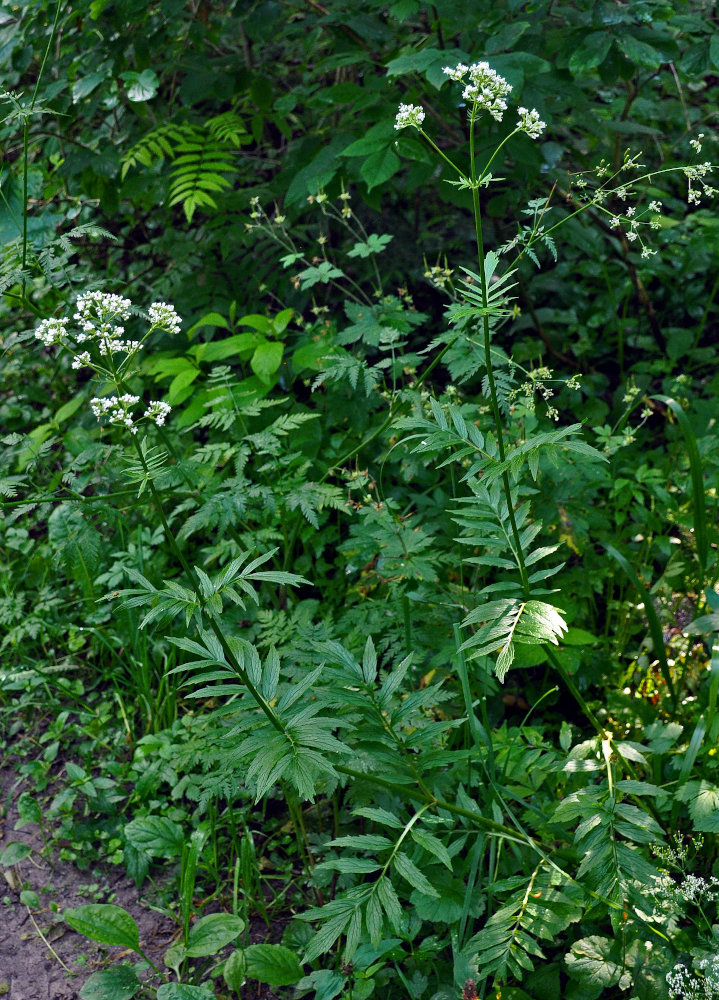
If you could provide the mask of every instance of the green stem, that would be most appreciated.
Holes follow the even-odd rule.
[[[496,434],[500,462],[504,464],[506,455],[503,430],[493,369],[491,346],[491,336],[488,311],[489,301],[482,228],[481,211],[479,196],[479,183],[476,171],[474,140],[474,128],[475,120],[473,115],[470,120],[470,163],[472,196],[483,310],[482,321],[485,361],[492,414]],[[511,487],[508,473],[505,469],[501,477],[507,508],[525,600],[530,597],[530,587],[521,540],[516,522]],[[485,176],[490,160],[481,176]]]

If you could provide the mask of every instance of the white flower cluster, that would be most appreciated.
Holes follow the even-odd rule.
[[[688,193],[687,198],[688,204],[700,205],[702,194],[711,198],[716,194],[716,189],[706,183],[704,179],[709,172],[713,169],[713,165],[708,160],[702,163],[692,166],[688,166],[684,168],[684,173],[688,180]],[[701,190],[694,186],[692,182],[699,182]]]
[[[460,62],[455,68],[443,67],[443,73],[456,82],[466,83],[462,94],[464,100],[471,102],[478,108],[488,111],[498,122],[502,121],[503,115],[507,108],[506,98],[513,88],[506,80],[490,67],[486,60],[466,66]]]
[[[173,305],[163,302],[155,302],[150,306],[148,316],[153,328],[161,329],[174,335],[180,333],[181,321]]]
[[[69,333],[67,321],[55,318],[43,320],[34,334],[47,348],[68,341],[77,344],[95,345],[95,350],[83,349],[73,356],[72,369],[91,367],[104,379],[114,383],[119,393],[123,385],[123,381],[129,377],[128,364],[133,355],[142,349],[144,340],[153,330],[163,330],[174,334],[180,331],[181,321],[173,306],[163,302],[155,302],[149,307],[148,318],[151,326],[142,341],[125,340],[123,322],[130,318],[133,307],[130,300],[114,294],[91,290],[78,296],[74,318],[79,329],[75,334]],[[90,406],[95,417],[126,428],[133,434],[137,433],[133,411],[140,397],[127,393],[119,395],[92,398]],[[141,417],[150,419],[159,427],[164,425],[171,408],[166,402],[152,399]],[[127,356],[117,364],[105,369],[97,360],[97,356],[103,357],[120,352]]]
[[[715,955],[709,958],[702,959],[696,963],[696,970],[702,974],[702,979],[692,975],[684,964],[678,963],[666,976],[670,999],[681,998],[681,1000],[712,1000],[719,997],[719,955]]]
[[[663,871],[661,875],[657,876],[653,886],[649,888],[649,893],[660,905],[662,909],[674,909],[677,903],[685,902],[695,904],[719,900],[719,878],[712,876],[708,879],[691,874],[685,874],[680,881],[675,881],[668,872]]]
[[[153,420],[157,426],[163,426],[167,417],[171,411],[170,405],[162,401],[151,400],[149,405],[143,416]]]
[[[516,127],[526,133],[530,138],[534,139],[538,138],[546,127],[546,123],[540,119],[539,114],[535,109],[530,110],[524,107],[518,107],[519,120]]]
[[[405,104],[400,104],[396,117],[395,126],[395,130],[400,130],[410,126],[420,129],[425,117],[425,113],[420,106]]]
[[[47,347],[53,346],[61,341],[67,335],[66,321],[61,319],[52,318],[41,321],[35,332],[35,337],[40,340]]]
[[[134,423],[130,408],[139,402],[139,397],[128,393],[119,397],[115,396],[100,398],[93,398],[90,403],[92,412],[98,420],[105,416],[111,423],[124,425],[134,434],[138,433]]]
[[[93,413],[97,419],[107,418],[110,423],[125,426],[132,434],[136,434],[137,430],[131,410],[139,401],[139,396],[127,393],[117,397],[93,398],[90,405]],[[170,405],[162,401],[152,400],[142,416],[153,420],[157,426],[163,426],[171,410]]]
[[[130,300],[115,294],[98,291],[92,291],[78,295],[74,317],[80,329],[75,338],[78,344],[95,341],[101,356],[119,353],[133,354],[143,346],[137,341],[123,340],[124,327],[116,324],[117,320],[125,321],[129,318],[132,305]],[[74,368],[82,367],[83,359],[87,358],[89,351],[75,356],[73,363]]]

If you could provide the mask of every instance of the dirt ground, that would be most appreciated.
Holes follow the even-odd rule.
[[[135,956],[95,944],[70,929],[56,911],[88,903],[111,901],[126,908],[138,923],[142,947],[156,965],[163,967],[163,955],[175,932],[175,924],[168,918],[149,909],[140,902],[140,893],[120,869],[96,867],[91,871],[79,871],[73,864],[45,858],[41,853],[43,846],[39,828],[32,825],[18,831],[13,828],[18,817],[14,804],[21,789],[12,787],[17,776],[10,768],[0,769],[0,853],[11,840],[29,843],[34,852],[13,868],[0,868],[0,1000],[77,1000],[81,988],[91,974],[120,960],[133,961]],[[20,900],[20,891],[32,888],[40,897],[40,909],[31,911]],[[85,887],[92,883],[92,895],[88,896]]]

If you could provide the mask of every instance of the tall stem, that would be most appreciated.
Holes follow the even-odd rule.
[[[488,308],[489,302],[487,277],[485,269],[485,260],[479,192],[479,182],[476,169],[474,141],[475,117],[473,113],[470,118],[470,171],[477,250],[483,310],[482,321],[485,361],[491,407],[495,429],[500,463],[504,463],[506,454],[504,442],[503,429],[493,369],[491,350],[491,339]],[[512,492],[507,471],[504,471],[501,477],[521,580],[522,588],[525,600],[530,597],[530,588],[523,550],[514,512]]]

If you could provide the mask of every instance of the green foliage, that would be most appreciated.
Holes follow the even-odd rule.
[[[7,153],[0,182],[2,380],[0,735],[8,752],[29,725],[33,752],[22,756],[17,828],[40,823],[46,848],[82,864],[99,855],[154,891],[180,928],[160,970],[119,965],[91,975],[82,997],[211,997],[213,980],[239,996],[251,981],[304,996],[434,1000],[501,993],[511,999],[661,997],[690,954],[703,984],[715,946],[719,663],[716,579],[716,229],[708,155],[717,28],[701,5],[650,0],[605,11],[583,2],[473,8],[414,0],[230,5],[85,1],[68,9],[43,0],[0,24],[7,67],[0,131]],[[136,919],[110,902],[65,910],[68,927],[143,957]],[[484,59],[513,86],[505,114],[491,114],[443,69]],[[78,291],[126,289],[150,310],[104,302],[100,319],[72,319]],[[27,847],[10,840],[0,860],[7,869],[27,861]],[[395,120],[399,102],[414,106],[410,123]],[[165,897],[157,869],[176,867]],[[267,924],[270,941],[257,941],[255,916]],[[536,133],[525,104],[549,123]]]

